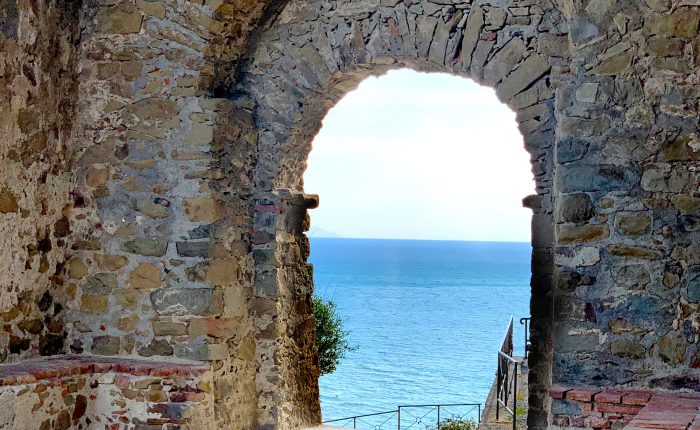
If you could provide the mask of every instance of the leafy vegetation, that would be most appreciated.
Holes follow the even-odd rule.
[[[347,340],[348,333],[343,330],[343,320],[337,315],[335,305],[331,300],[325,300],[317,296],[313,296],[313,309],[315,318],[316,336],[316,343],[319,355],[319,363],[321,375],[333,373],[347,353],[357,349],[350,346]]]
[[[478,430],[478,423],[473,419],[455,419],[449,418],[440,422],[440,430]],[[430,427],[425,430],[436,430],[436,427]]]

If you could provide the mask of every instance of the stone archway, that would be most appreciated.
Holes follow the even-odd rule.
[[[307,262],[309,242],[302,233],[309,227],[306,209],[317,205],[316,197],[303,194],[302,176],[312,140],[329,108],[366,77],[399,68],[452,73],[495,88],[499,99],[515,111],[525,145],[531,156],[538,194],[527,199],[525,204],[533,210],[532,340],[535,348],[530,356],[530,428],[544,428],[547,424],[547,392],[551,376],[551,287],[553,244],[552,192],[554,157],[554,94],[549,73],[558,56],[565,56],[566,32],[556,10],[544,10],[536,5],[492,5],[445,2],[417,2],[410,5],[394,1],[351,3],[313,3],[292,1],[266,24],[249,52],[250,60],[239,76],[237,103],[251,107],[258,134],[254,182],[256,205],[255,231],[266,235],[254,245],[255,252],[266,257],[256,259],[254,304],[257,311],[257,347],[260,424],[285,429],[320,421],[320,413],[310,305],[312,274]]]

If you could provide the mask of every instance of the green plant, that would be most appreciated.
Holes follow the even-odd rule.
[[[343,320],[337,315],[335,305],[331,300],[325,300],[315,295],[313,297],[313,308],[315,320],[316,336],[316,341],[319,357],[319,364],[321,375],[329,374],[335,371],[341,360],[345,357],[346,353],[357,349],[350,346],[347,340],[348,333],[343,330]]]
[[[478,423],[473,419],[463,419],[465,418],[455,419],[449,418],[440,422],[440,430],[478,430]],[[429,427],[425,430],[436,430],[436,427]]]

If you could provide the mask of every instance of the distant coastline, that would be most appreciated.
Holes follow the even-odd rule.
[[[312,227],[308,233],[306,235],[310,238],[342,238],[341,236],[331,231],[326,230],[320,227]]]

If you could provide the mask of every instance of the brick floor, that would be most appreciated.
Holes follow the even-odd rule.
[[[674,393],[662,392],[653,394],[648,402],[632,420],[626,428],[630,430],[639,429],[648,429],[685,430],[691,429],[695,430],[700,428],[700,394]]]
[[[671,392],[646,390],[628,390],[621,388],[606,389],[602,388],[576,387],[554,384],[550,390],[550,396],[553,400],[554,428],[567,428],[576,427],[590,429],[608,429],[623,424],[625,429],[632,430],[662,429],[667,430],[700,430],[700,393]]]

